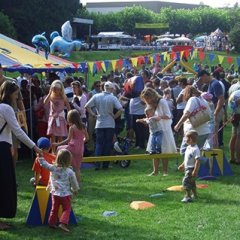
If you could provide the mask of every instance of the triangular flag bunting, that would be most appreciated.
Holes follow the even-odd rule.
[[[144,59],[145,64],[148,64],[149,62],[149,57],[147,56],[145,56]]]
[[[117,62],[117,64],[120,70],[122,69],[123,65],[123,59],[119,59]]]
[[[182,59],[185,53],[183,52],[185,51],[181,51],[180,55],[181,59]]]
[[[222,64],[224,59],[224,56],[218,55],[219,63]]]
[[[111,60],[112,68],[114,72],[116,69],[117,60]]]
[[[78,69],[79,64],[78,63],[74,63],[74,61],[72,64],[75,69]]]
[[[201,63],[203,61],[205,57],[205,53],[202,51],[199,52],[199,56]]]
[[[88,62],[90,72],[93,74],[93,68],[94,62]]]
[[[159,63],[160,58],[159,54],[156,54],[156,63]]]
[[[215,54],[208,54],[208,55],[210,62],[214,62],[213,61],[215,58]]]
[[[139,58],[131,58],[132,63],[133,67],[137,67],[138,59]]]
[[[104,62],[101,62],[101,67],[104,73],[105,71],[106,73],[106,67]]]
[[[108,60],[104,60],[105,67],[106,71],[109,69],[110,61]]]
[[[187,58],[188,60],[191,50],[188,49],[184,51],[184,55],[186,59]]]
[[[149,58],[149,63],[152,64],[153,62],[153,57],[151,55]]]
[[[180,52],[177,52],[176,55],[176,61],[180,61]]]
[[[237,63],[239,67],[240,65],[240,58],[237,58]]]
[[[98,72],[101,71],[102,67],[102,62],[101,61],[97,61],[96,64],[97,70]]]
[[[162,53],[160,56],[160,63],[163,64],[164,62],[164,55]]]
[[[228,64],[232,64],[233,60],[233,58],[231,57],[227,57],[227,60]]]

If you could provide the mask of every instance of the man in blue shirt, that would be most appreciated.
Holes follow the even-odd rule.
[[[216,137],[218,134],[219,127],[220,123],[223,119],[224,113],[224,106],[225,102],[224,95],[224,90],[222,86],[219,82],[219,81],[215,79],[211,76],[210,75],[204,79],[204,83],[208,84],[208,92],[212,94],[213,96],[212,100],[214,104],[215,108],[214,115],[215,125],[215,129],[214,133]],[[218,142],[217,140],[213,147],[218,147]],[[217,138],[218,137],[214,138],[217,139]]]

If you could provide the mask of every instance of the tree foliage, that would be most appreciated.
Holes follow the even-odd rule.
[[[1,11],[0,14],[0,33],[4,34],[11,37],[15,37],[16,35],[16,31],[11,21],[8,16],[4,14]]]
[[[18,39],[24,42],[31,43],[31,40],[34,35],[39,33],[46,32],[47,36],[54,30],[60,30],[60,28],[65,21],[70,20],[74,17],[76,12],[79,7],[79,0],[50,0],[52,1],[44,0],[0,0],[0,9],[12,20],[13,24],[16,29]]]
[[[236,23],[234,27],[232,29],[229,34],[229,37],[231,42],[234,46],[236,51],[239,52],[240,52],[240,40],[239,42],[240,36],[240,23]]]

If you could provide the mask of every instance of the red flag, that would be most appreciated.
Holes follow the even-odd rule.
[[[227,61],[229,65],[233,62],[233,58],[231,57],[227,57]]]
[[[101,72],[102,66],[102,62],[101,61],[97,61],[96,64],[98,73],[100,70]]]
[[[201,63],[205,57],[205,55],[203,51],[201,50],[200,49],[199,56]]]

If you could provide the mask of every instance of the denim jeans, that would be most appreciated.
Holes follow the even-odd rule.
[[[113,138],[115,130],[115,128],[96,128],[96,143],[95,156],[109,156],[111,152],[113,142]],[[107,168],[109,164],[109,162],[108,161],[104,161],[103,164],[103,168]],[[97,162],[96,166],[99,167],[100,167],[100,162]]]
[[[161,153],[161,149],[162,141],[163,131],[159,130],[161,131],[156,132],[152,134],[151,145],[151,152],[154,153]]]

